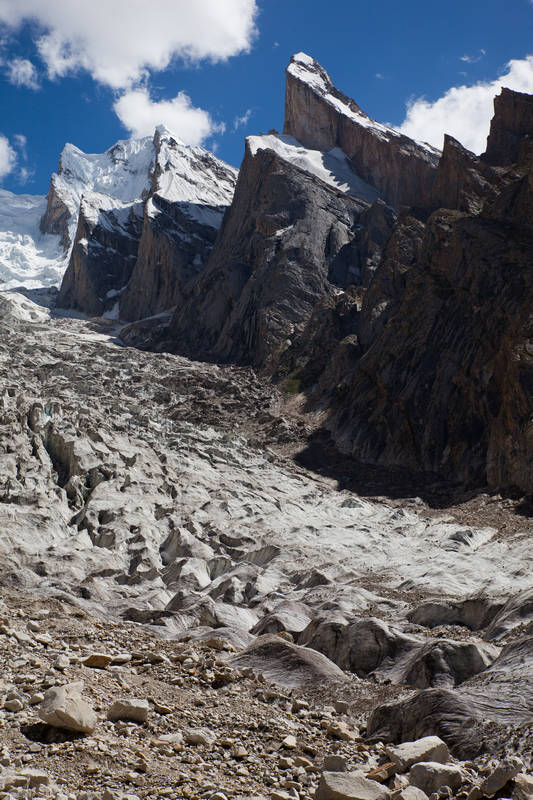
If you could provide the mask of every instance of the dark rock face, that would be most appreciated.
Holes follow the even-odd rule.
[[[93,315],[101,315],[105,310],[113,307],[117,301],[120,291],[130,278],[135,263],[142,222],[142,207],[133,206],[127,215],[121,214],[118,218],[112,210],[107,212],[94,208],[82,200],[79,214],[77,231],[68,267],[63,279],[57,302],[58,307],[75,309]]]
[[[456,140],[450,136],[446,135],[442,155],[436,173],[430,196],[430,207],[432,211],[441,208],[454,209],[474,214],[480,212],[486,200],[495,197],[501,186],[502,176],[494,169],[466,149]]]
[[[90,314],[100,314],[120,303],[116,315],[125,320],[133,321],[159,314],[176,305],[183,289],[205,266],[225,210],[232,196],[236,178],[235,170],[224,164],[202,148],[189,147],[178,141],[165,129],[161,127],[156,130],[153,140],[139,140],[137,151],[133,141],[128,149],[121,143],[98,158],[108,175],[102,180],[98,175],[92,179],[99,191],[91,191],[90,184],[81,200],[77,229],[68,268],[63,281],[58,302],[65,307],[71,307]],[[56,191],[53,179],[48,200],[48,208],[42,223],[50,229],[63,225],[68,240],[68,221],[72,215]],[[77,192],[84,191],[83,176],[65,170],[61,161],[56,181],[65,171],[74,188],[70,197],[68,179],[63,189],[73,206]],[[79,161],[88,157],[71,147],[66,149],[66,160],[75,156]],[[114,199],[105,193],[108,184],[120,196]],[[128,171],[135,173],[136,181],[127,185]],[[131,192],[139,196],[131,200]],[[115,167],[119,176],[112,175]]]
[[[47,207],[40,223],[40,229],[41,233],[59,234],[61,237],[61,243],[66,251],[71,243],[68,228],[68,222],[71,217],[71,212],[59,194],[56,190],[54,179],[51,179],[47,198]]]
[[[156,195],[152,199],[152,204],[146,208],[138,251],[138,255],[131,278],[120,300],[120,318],[126,320],[137,320],[157,314],[176,305],[187,282],[201,271],[206,262],[218,230],[210,225],[199,224],[187,213],[189,204],[170,203]],[[154,206],[158,212],[152,213]]]
[[[285,161],[270,149],[258,150],[254,155],[247,146],[232,205],[225,219],[207,268],[190,292],[186,302],[176,313],[169,330],[177,349],[205,357],[250,364],[271,371],[275,370],[283,353],[304,328],[318,301],[346,285],[351,267],[355,267],[355,281],[360,273],[354,240],[362,211],[369,205],[333,188],[314,176]]]
[[[412,140],[374,121],[364,113],[354,101],[335,88],[327,72],[313,59],[302,53],[292,57],[287,73],[284,133],[293,136],[306,147],[326,151],[338,146],[348,155],[359,175],[378,189],[390,204],[397,208],[403,205],[422,205],[422,198],[428,198],[440,153],[431,147],[420,145]]]
[[[169,135],[157,130],[154,138],[155,164],[151,187],[145,203],[144,221],[137,259],[131,279],[120,298],[120,318],[126,320],[136,320],[158,314],[181,302],[185,288],[205,267],[225,211],[232,197],[236,181],[235,171],[201,148],[186,148]]]
[[[501,94],[494,99],[494,108],[495,112],[487,142],[487,149],[483,158],[488,164],[500,166],[510,165],[520,160],[522,151],[527,141],[533,137],[533,96],[503,88]]]
[[[533,406],[533,363],[531,357],[533,287],[531,218],[532,170],[529,158],[499,176],[449,139],[434,188],[448,205],[455,201],[463,210],[439,210],[430,217],[427,224],[400,222],[392,235],[382,261],[363,300],[359,333],[363,353],[331,402],[330,424],[339,444],[365,461],[437,472],[459,482],[496,487],[516,486],[525,491],[533,489],[533,427],[530,419]]]

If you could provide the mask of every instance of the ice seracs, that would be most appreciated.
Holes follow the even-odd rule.
[[[46,208],[46,197],[24,194],[18,195],[6,190],[0,189],[0,290],[10,289],[17,286],[24,286],[29,289],[57,284],[66,268],[65,254],[60,242],[59,235],[42,234],[39,230],[39,224]]]

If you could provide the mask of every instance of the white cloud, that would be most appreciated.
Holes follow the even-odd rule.
[[[216,132],[223,132],[226,127],[222,124],[216,124],[207,111],[193,106],[190,99],[184,92],[180,92],[173,100],[152,101],[149,92],[146,88],[138,88],[125,93],[115,101],[114,109],[124,127],[128,129],[135,138],[152,134],[156,126],[162,123],[186,143],[193,145],[201,144],[207,137]]]
[[[434,102],[430,102],[423,98],[415,99],[408,104],[405,120],[398,129],[403,133],[413,138],[425,141],[439,148],[442,148],[444,132],[450,134],[460,141],[464,146],[478,154],[485,150],[487,137],[493,112],[493,99],[504,87],[523,92],[533,93],[533,54],[523,59],[509,61],[503,73],[493,81],[476,83],[470,86],[464,85],[450,88],[445,94]]]
[[[29,20],[40,25],[37,47],[52,79],[80,69],[87,70],[96,80],[116,89],[128,88],[146,77],[147,70],[164,70],[177,58],[195,62],[205,59],[218,61],[248,50],[255,36],[256,0],[158,0],[155,4],[141,0],[94,0],[90,3],[78,0],[0,0],[0,21],[14,28]]]
[[[26,155],[27,137],[23,134],[17,134],[13,136],[15,144],[23,153],[24,159],[26,159]]]
[[[7,63],[7,75],[9,82],[18,87],[24,87],[36,90],[39,89],[38,74],[36,69],[33,63],[27,59],[19,58],[15,58]]]
[[[0,180],[1,180],[14,169],[16,161],[16,154],[10,145],[8,139],[2,134],[0,134]]]
[[[470,55],[466,54],[459,58],[461,61],[472,64],[473,63],[477,63],[482,60],[482,59],[486,54],[486,49],[481,48],[476,55]]]
[[[253,112],[252,109],[248,109],[244,114],[235,118],[233,122],[233,130],[236,131],[240,127],[244,127],[248,122]]]
[[[18,171],[17,180],[20,185],[24,185],[28,183],[34,175],[35,171],[26,167],[21,167]]]

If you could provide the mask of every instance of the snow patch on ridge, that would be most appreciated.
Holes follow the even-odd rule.
[[[402,138],[408,140],[403,134],[374,120],[359,108],[354,101],[349,99],[336,90],[327,72],[311,57],[301,51],[293,56],[287,69],[287,73],[298,80],[306,84],[319,95],[340,114],[349,118],[363,127],[370,129],[378,138],[387,141],[393,138]],[[425,142],[413,142],[416,146],[433,157],[441,152]]]
[[[155,190],[157,194],[170,202],[185,202],[211,206],[225,206],[231,203],[238,172],[239,171],[218,159],[202,147],[185,145],[165,129],[165,133],[161,141],[157,158],[157,167],[158,175]]]
[[[318,150],[311,150],[304,147],[294,137],[283,135],[248,136],[247,141],[252,155],[256,154],[258,150],[265,149],[273,150],[286,161],[316,176],[329,185],[354,197],[363,199],[371,204],[379,195],[376,189],[365,181],[354,171],[346,154],[339,148],[335,148],[326,153]]]

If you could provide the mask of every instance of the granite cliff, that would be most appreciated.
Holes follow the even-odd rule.
[[[224,212],[231,199],[237,172],[202,148],[187,146],[163,126],[159,126],[153,137],[119,143],[102,155],[87,155],[69,145],[63,153],[57,175],[52,178],[47,207],[40,228],[61,235],[61,241],[72,242],[68,264],[59,293],[58,305],[94,315],[107,313],[127,321],[158,314],[177,304],[183,286],[201,270],[210,251]]]

